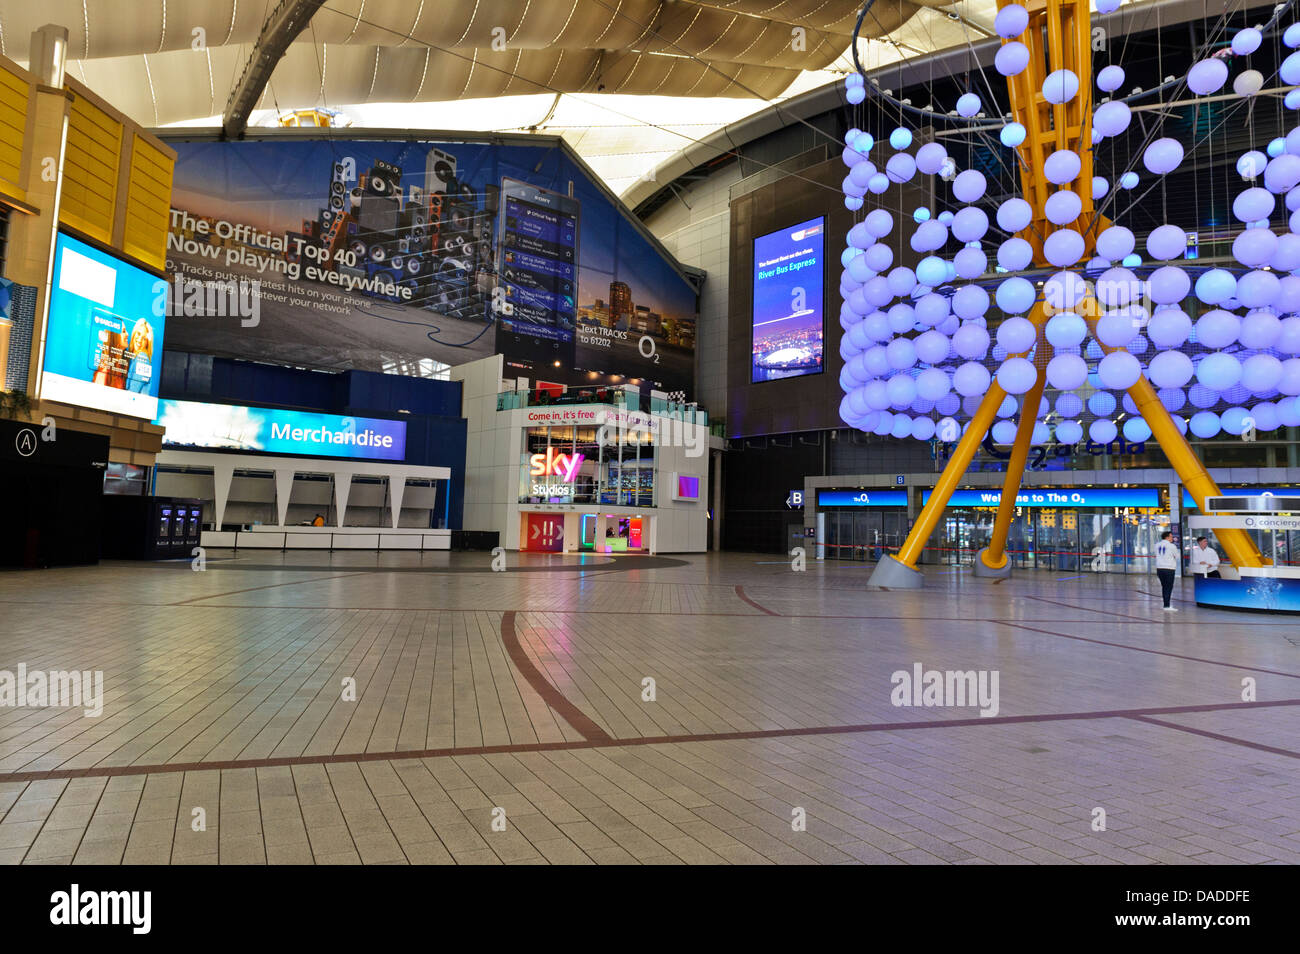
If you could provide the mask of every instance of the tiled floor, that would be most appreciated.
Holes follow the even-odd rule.
[[[923,592],[868,592],[866,566],[813,563],[801,574],[772,557],[733,554],[672,559],[514,556],[505,572],[491,572],[487,554],[211,554],[204,573],[185,565],[111,565],[0,575],[0,671],[102,670],[105,689],[102,716],[67,708],[0,708],[0,863],[80,863],[1213,863],[1300,862],[1300,628],[1293,620],[1204,611],[1185,601],[1179,614],[1160,613],[1152,578],[1028,572],[996,585],[944,567],[931,569]],[[976,707],[896,707],[892,673],[925,670],[997,671],[997,715],[985,718]],[[1255,702],[1242,702],[1244,679],[1254,680]]]

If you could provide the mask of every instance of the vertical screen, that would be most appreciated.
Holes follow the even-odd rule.
[[[501,181],[501,283],[509,310],[498,310],[499,325],[505,330],[568,343],[575,341],[576,303],[578,204],[574,199],[506,178]]]
[[[759,382],[819,373],[823,370],[823,302],[825,218],[818,217],[754,239],[752,337],[752,382]]]

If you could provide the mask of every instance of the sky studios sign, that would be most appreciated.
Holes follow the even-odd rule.
[[[550,446],[545,454],[535,454],[530,457],[530,476],[533,480],[531,495],[549,497],[573,495],[573,483],[585,458],[581,453],[565,454]],[[548,482],[549,477],[558,478],[558,483]]]

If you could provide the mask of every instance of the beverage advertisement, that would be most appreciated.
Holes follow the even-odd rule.
[[[42,398],[148,419],[155,417],[159,383],[156,370],[162,355],[166,283],[151,273],[61,232],[57,239],[41,380]]]

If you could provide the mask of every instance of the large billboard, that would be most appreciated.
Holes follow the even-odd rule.
[[[167,259],[173,283],[169,345],[175,349],[327,368],[423,373],[435,362],[454,366],[499,351],[514,359],[648,379],[672,390],[693,388],[696,292],[674,265],[565,151],[552,145],[281,137],[231,142],[169,140],[178,151]]]
[[[62,232],[57,237],[41,378],[42,398],[153,420],[156,413],[159,378],[155,372],[162,355],[165,307],[164,282],[153,274]]]
[[[819,373],[823,370],[823,285],[825,238],[825,217],[819,217],[755,238],[753,256],[752,357],[752,383]]]
[[[406,425],[404,421],[333,415],[321,413],[162,399],[155,423],[166,428],[163,442],[166,446],[277,454],[402,462],[405,458]]]

